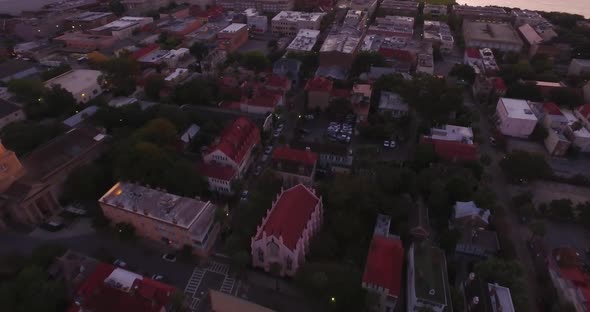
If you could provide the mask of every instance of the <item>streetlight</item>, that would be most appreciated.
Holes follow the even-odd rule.
[[[335,303],[336,300],[335,297],[331,297],[331,302],[334,303]]]

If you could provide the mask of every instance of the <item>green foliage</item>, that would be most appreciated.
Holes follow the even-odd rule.
[[[96,164],[88,164],[76,168],[70,173],[64,185],[62,197],[68,200],[96,200],[112,186],[110,172],[104,168]]]
[[[557,199],[551,201],[549,205],[549,211],[551,215],[555,218],[569,220],[573,219],[574,217],[573,202],[569,199]]]
[[[47,269],[54,262],[57,257],[62,256],[66,252],[66,248],[62,245],[51,243],[47,243],[49,244],[44,244],[37,247],[33,250],[30,259],[31,265],[36,266],[40,268]]]
[[[526,290],[523,278],[524,278],[524,271],[518,262],[502,260],[497,258],[491,258],[484,262],[481,262],[475,265],[475,272],[477,276],[490,283],[496,283],[510,289],[514,305],[517,311],[526,311],[528,300],[525,290]]]
[[[549,134],[548,130],[540,123],[538,123],[529,137],[529,139],[536,141],[542,144]]]
[[[120,0],[111,0],[109,3],[109,11],[114,12],[112,13],[118,16],[122,16],[125,12],[125,8],[123,4],[122,4]]]
[[[209,50],[208,46],[200,42],[195,42],[189,49],[190,53],[199,61],[206,57],[209,51]]]
[[[557,105],[573,109],[583,104],[585,100],[578,94],[571,89],[563,88],[556,88],[551,91],[549,96],[551,100],[557,104]]]
[[[436,162],[439,159],[434,149],[434,146],[430,144],[417,144],[414,154],[413,161],[413,167],[417,170],[428,167],[432,163]]]
[[[441,248],[448,254],[453,254],[456,248],[456,246],[458,242],[461,238],[461,232],[457,229],[450,229],[444,231],[440,233],[439,242]]]
[[[300,74],[304,77],[309,77],[313,76],[319,64],[319,54],[316,52],[302,52],[298,53],[292,52],[288,52],[286,55],[287,58],[299,60],[302,64],[301,65]]]
[[[30,152],[39,146],[62,133],[63,129],[59,123],[37,123],[29,121],[23,121],[10,124],[3,128],[0,134],[3,144],[9,149],[13,151],[18,155],[21,156]]]
[[[451,76],[456,77],[456,78],[464,81],[471,85],[475,80],[476,75],[475,71],[472,66],[464,64],[455,64],[453,68],[451,70],[449,74]]]
[[[529,224],[529,229],[534,237],[543,238],[545,235],[547,231],[545,223],[541,221],[534,221]]]
[[[117,58],[112,58],[102,63],[101,64],[101,70],[106,73],[103,77],[99,78],[101,84],[112,91],[115,96],[126,96],[132,94],[136,88],[136,78],[140,71],[140,67],[136,60],[128,57],[119,57]]]
[[[510,85],[505,96],[510,98],[521,99],[533,101],[543,101],[543,96],[539,88],[533,83],[527,83],[517,83]]]
[[[534,180],[547,178],[552,176],[553,172],[543,156],[539,154],[526,152],[527,151],[513,151],[500,161],[500,166],[506,176],[512,181],[518,181],[522,179],[531,181]]]
[[[133,225],[129,223],[121,222],[122,223],[117,223],[115,226],[115,230],[117,233],[120,239],[125,240],[131,240],[136,238],[135,229]]]
[[[530,80],[534,79],[535,73],[533,69],[529,63],[525,61],[521,61],[516,64],[509,65],[504,65],[500,71],[500,75],[506,83],[506,84],[510,86],[516,83],[519,79],[526,80]]]
[[[45,88],[42,82],[38,80],[26,79],[14,79],[9,82],[7,86],[9,92],[13,93],[21,100],[26,102],[30,102],[37,101],[44,94]]]
[[[77,104],[76,101],[70,92],[58,86],[53,86],[51,89],[45,90],[41,98],[36,101],[30,101],[25,104],[25,111],[28,118],[33,119],[54,118],[75,113]]]
[[[176,48],[182,41],[181,39],[175,36],[169,36],[167,33],[163,32],[159,34],[159,37],[156,43],[160,44],[160,47],[165,50],[170,50]]]
[[[43,268],[36,266],[28,266],[21,271],[15,278],[0,284],[0,300],[3,310],[14,312],[43,312],[64,311],[66,308],[65,289],[63,284],[59,281],[50,280]]]
[[[384,57],[380,54],[376,52],[368,52],[366,51],[358,53],[353,63],[351,68],[350,73],[352,77],[356,77],[363,73],[368,72],[371,66],[376,66],[381,67],[386,66],[386,61]]]
[[[203,106],[215,105],[219,95],[217,86],[214,80],[200,78],[196,78],[176,87],[173,93],[173,99],[176,104],[181,104],[205,105]]]
[[[41,77],[43,81],[46,81],[50,79],[58,76],[71,70],[72,69],[70,65],[66,64],[56,67],[48,69],[41,73]]]
[[[160,99],[160,91],[164,88],[166,84],[164,78],[160,75],[155,75],[148,78],[145,84],[145,88],[144,88],[146,96],[150,99],[156,101]]]
[[[255,70],[253,71],[259,72],[263,71],[269,68],[271,64],[267,57],[261,52],[257,51],[252,51],[244,54],[241,62],[240,63],[241,65],[250,70]]]

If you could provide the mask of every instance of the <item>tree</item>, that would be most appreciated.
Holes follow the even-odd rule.
[[[241,65],[250,70],[255,70],[253,71],[260,72],[266,70],[270,66],[270,62],[266,56],[262,52],[256,51],[252,51],[244,54],[241,62],[240,63]]]
[[[238,276],[244,273],[250,262],[251,257],[249,253],[248,252],[244,250],[239,250],[241,251],[236,252],[231,255],[231,264],[234,269],[238,272]]]
[[[27,266],[16,277],[0,284],[0,302],[2,302],[3,310],[14,312],[39,312],[62,311],[66,310],[65,290],[64,286],[60,281],[50,280],[43,268],[36,266]]]
[[[56,67],[48,69],[41,73],[41,78],[45,81],[46,81],[62,74],[67,72],[71,70],[71,66],[67,64],[66,64]]]
[[[93,163],[85,165],[76,168],[70,173],[64,184],[63,193],[62,197],[68,200],[96,200],[112,185],[108,170],[96,164]]]
[[[184,293],[180,291],[176,291],[172,294],[169,307],[170,308],[170,312],[182,312],[189,311],[189,310],[186,304],[186,297]]]
[[[369,72],[371,66],[377,66],[379,67],[386,66],[386,61],[384,57],[380,54],[376,52],[360,52],[356,57],[352,64],[350,72],[351,72],[351,76],[356,77],[362,73]]]
[[[125,7],[121,2],[120,0],[111,0],[109,3],[109,10],[114,14],[118,16],[122,16],[123,15],[125,11]]]
[[[62,245],[52,243],[49,243],[38,246],[32,252],[30,259],[30,264],[40,268],[47,269],[54,262],[56,258],[61,256],[65,253],[67,249]]]
[[[413,159],[414,164],[414,168],[418,170],[427,167],[432,163],[436,162],[438,158],[433,145],[429,144],[420,144],[416,146]]]
[[[149,77],[146,82],[144,90],[147,97],[152,100],[156,101],[160,99],[160,91],[164,88],[166,84],[164,78],[160,75],[155,75],[150,77]]]
[[[200,78],[195,78],[181,85],[179,85],[174,89],[173,96],[173,101],[178,104],[188,104],[208,106],[210,105],[217,104],[216,100],[218,99],[218,91],[217,86],[213,80],[211,80]]]
[[[475,80],[476,75],[475,71],[472,66],[464,64],[455,64],[448,75],[455,77],[460,80],[462,80],[471,85]]]
[[[115,225],[115,229],[120,239],[125,240],[130,240],[135,238],[135,228],[132,224],[124,222],[120,222],[122,223],[118,223]]]
[[[545,235],[547,230],[546,227],[545,223],[541,221],[534,221],[529,224],[529,230],[530,230],[532,234],[531,239],[532,240],[535,238],[543,238]]]
[[[567,88],[556,88],[551,91],[549,96],[551,100],[560,106],[569,107],[567,108],[573,109],[583,104],[584,100],[580,95],[571,90]]]
[[[543,155],[517,150],[510,153],[504,158],[500,162],[499,164],[504,173],[510,180],[515,181],[536,180],[550,177],[553,173],[551,168],[546,161]]]
[[[273,51],[277,49],[278,49],[278,41],[275,39],[271,39],[273,40],[268,41],[267,46],[269,50]]]
[[[201,61],[204,57],[206,57],[209,51],[209,49],[206,45],[201,42],[195,42],[189,49],[190,53],[195,57],[197,61]]]
[[[9,149],[13,151],[18,155],[21,156],[30,152],[39,146],[62,133],[63,129],[60,124],[54,123],[37,123],[29,121],[23,121],[10,124],[4,127],[0,133],[0,136],[4,145]]]
[[[99,78],[102,85],[109,89],[117,96],[121,95],[126,96],[134,92],[136,88],[136,78],[140,70],[139,65],[136,60],[129,57],[119,57],[115,58],[112,58],[106,61],[101,64],[101,69],[106,73],[103,77]]]
[[[549,205],[550,214],[554,217],[560,219],[564,219],[569,220],[574,218],[573,204],[570,199],[557,199],[551,201]]]
[[[510,85],[507,91],[506,96],[512,98],[528,100],[533,101],[543,101],[543,96],[540,90],[535,83],[525,82],[527,83],[517,83]]]
[[[38,80],[28,79],[14,79],[9,82],[7,86],[8,87],[8,91],[16,95],[20,99],[27,102],[38,101],[45,91],[45,88],[42,82]]]
[[[533,69],[528,62],[524,61],[519,62],[519,63],[511,65],[504,65],[500,71],[500,75],[506,83],[507,85],[511,85],[515,84],[519,80],[530,80],[534,79],[535,73]]]
[[[542,144],[549,134],[548,130],[540,123],[538,123],[529,137],[529,139],[536,141]]]
[[[456,246],[461,237],[462,236],[460,231],[456,229],[452,229],[450,230],[446,230],[440,233],[440,247],[448,254],[453,254],[456,248]]]
[[[497,283],[511,290],[513,301],[517,311],[524,311],[529,310],[526,308],[528,300],[525,293],[524,276],[524,272],[520,264],[515,261],[509,261],[496,258],[490,258],[484,262],[480,262],[475,265],[475,274],[485,281],[491,283]]]

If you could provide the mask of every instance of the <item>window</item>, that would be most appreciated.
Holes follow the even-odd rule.
[[[268,247],[269,252],[272,257],[274,257],[278,256],[279,250],[279,248],[277,244],[273,242],[270,242],[267,247]]]
[[[258,254],[258,259],[260,262],[264,262],[264,251],[263,253],[262,249],[258,248],[257,252]]]

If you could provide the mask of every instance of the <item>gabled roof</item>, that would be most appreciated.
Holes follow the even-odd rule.
[[[282,237],[284,245],[291,250],[295,250],[297,244],[316,206],[320,202],[320,198],[317,197],[312,190],[301,184],[295,186],[282,192],[270,213],[256,239],[261,239],[264,232],[268,236]]]
[[[210,151],[220,150],[222,152],[228,157],[232,159],[237,164],[241,163],[246,153],[253,145],[258,143],[260,139],[257,126],[246,117],[239,117],[230,125],[225,128],[219,137],[218,142],[210,147]]]
[[[322,77],[316,76],[314,78],[310,79],[307,83],[304,90],[308,91],[331,92],[333,87],[333,82],[330,80]]]
[[[455,207],[455,219],[467,217],[478,217],[486,223],[489,223],[490,211],[479,208],[476,205],[472,200],[468,202],[456,202]]]
[[[273,160],[287,161],[299,163],[312,166],[316,163],[318,158],[317,154],[311,151],[298,149],[294,149],[289,147],[282,146],[275,149],[272,155]]]
[[[577,108],[578,111],[584,118],[589,119],[590,119],[590,104],[586,104]]]
[[[493,77],[492,79],[494,88],[498,91],[503,91],[507,90],[506,84],[505,83],[503,79],[499,77]]]
[[[289,79],[275,74],[273,74],[268,77],[265,84],[268,86],[279,88],[287,89],[289,86]]]
[[[197,169],[201,175],[205,176],[205,177],[217,179],[225,181],[231,181],[236,175],[236,170],[229,166],[224,166],[219,164],[213,163],[207,164],[201,163],[197,165]]]
[[[563,114],[560,109],[555,103],[551,102],[545,102],[547,103],[543,103],[543,109],[547,114],[552,115],[559,116],[563,116]]]
[[[467,48],[465,49],[465,53],[469,59],[470,58],[480,59],[481,57],[480,51],[476,48]]]
[[[402,275],[402,270],[404,259],[404,251],[401,240],[395,237],[387,237],[380,235],[375,235],[372,240],[369,249],[368,255],[362,280],[363,284],[368,284],[374,287],[381,287],[387,289],[390,295],[399,298],[400,294]]]

